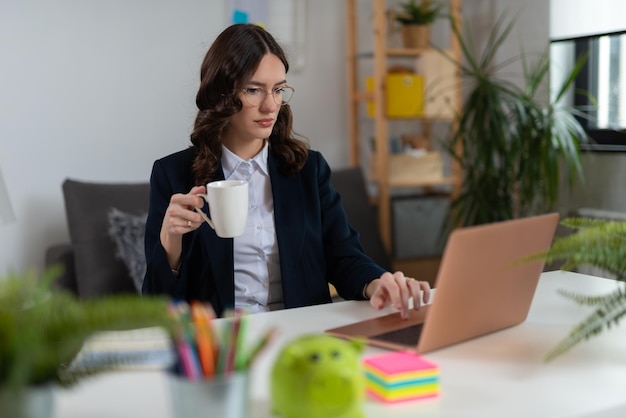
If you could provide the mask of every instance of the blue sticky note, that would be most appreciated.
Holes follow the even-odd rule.
[[[235,24],[243,23],[247,23],[249,22],[249,18],[248,13],[245,12],[240,10],[236,10],[233,12],[233,16],[232,23]]]

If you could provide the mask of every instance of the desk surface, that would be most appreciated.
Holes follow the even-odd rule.
[[[440,396],[435,399],[387,406],[368,399],[364,406],[367,417],[553,417],[626,417],[626,327],[622,325],[577,346],[571,351],[549,363],[543,363],[543,356],[579,321],[591,311],[557,294],[557,288],[588,294],[605,294],[619,285],[614,281],[579,274],[556,271],[542,274],[527,321],[518,326],[427,354],[427,358],[439,364],[441,381]],[[59,390],[55,406],[55,418],[119,418],[145,416],[156,418],[173,418],[168,382],[162,372],[114,372],[91,378],[70,389]],[[269,371],[278,352],[284,343],[301,334],[318,332],[352,322],[385,314],[391,310],[376,311],[366,302],[352,301],[252,315],[249,329],[253,338],[272,326],[279,326],[279,337],[261,356],[252,370],[252,417],[269,418]],[[368,347],[363,355],[374,354],[383,350]]]

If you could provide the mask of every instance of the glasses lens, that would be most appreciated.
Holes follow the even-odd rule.
[[[245,88],[247,89],[242,89],[244,97],[248,104],[252,106],[258,106],[264,100],[265,94],[262,89],[254,88]]]
[[[277,104],[286,105],[284,104],[290,103],[289,102],[293,96],[294,92],[294,90],[290,87],[286,86],[276,91],[275,100]]]
[[[247,103],[252,106],[258,106],[264,101],[267,96],[267,92],[260,88],[246,88],[242,89],[243,95]],[[271,95],[274,102],[279,105],[284,105],[288,103],[291,99],[294,93],[294,89],[285,85],[284,87],[276,88],[273,91]]]

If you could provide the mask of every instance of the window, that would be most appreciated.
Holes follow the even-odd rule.
[[[569,73],[577,57],[584,53],[589,54],[586,64],[575,80],[574,87],[565,97],[565,105],[572,106],[584,115],[578,118],[593,142],[585,148],[593,150],[613,150],[626,151],[626,32],[588,36],[579,38],[551,41],[551,77],[552,85],[562,85],[564,75]]]

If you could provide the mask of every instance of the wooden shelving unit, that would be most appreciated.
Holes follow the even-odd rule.
[[[391,190],[397,188],[422,187],[426,192],[430,187],[449,186],[453,193],[458,189],[461,179],[459,167],[453,164],[447,176],[419,176],[413,177],[405,175],[397,176],[397,170],[389,170],[396,157],[388,154],[389,140],[389,125],[395,123],[395,119],[387,117],[385,108],[386,80],[388,69],[396,59],[427,59],[426,54],[434,52],[427,49],[406,49],[388,45],[388,7],[385,0],[366,0],[372,7],[371,22],[358,22],[358,0],[346,0],[347,73],[350,165],[355,166],[363,166],[361,159],[361,147],[364,142],[361,131],[362,119],[361,107],[369,101],[374,101],[373,127],[374,147],[378,151],[373,153],[375,169],[370,169],[369,180],[376,184],[377,194],[375,198],[377,204],[382,238],[387,249],[391,254],[392,238],[391,205]],[[371,41],[374,47],[369,51],[359,51],[358,24],[372,24]],[[372,91],[364,91],[360,69],[363,60],[373,60],[373,80],[374,87]],[[461,0],[448,0],[450,13],[457,23],[461,21]],[[460,60],[461,50],[450,29],[448,54]],[[459,75],[454,72],[454,98],[452,102],[458,107],[461,102],[461,85]],[[439,118],[423,118],[418,118],[422,124],[430,124]]]

